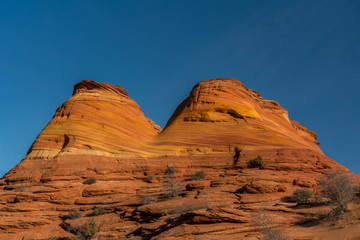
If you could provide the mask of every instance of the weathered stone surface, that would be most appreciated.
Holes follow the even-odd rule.
[[[303,187],[311,188],[316,186],[317,185],[317,181],[316,180],[302,177],[297,177],[299,178],[294,179],[293,184],[298,186]]]
[[[282,185],[271,181],[257,180],[259,181],[254,181],[248,184],[247,184],[243,187],[242,187],[240,191],[243,193],[268,193],[281,192],[285,192],[287,188]]]
[[[323,154],[316,141],[316,134],[294,121],[289,121],[287,112],[277,102],[263,99],[259,93],[248,89],[236,79],[214,79],[198,83],[175,111],[163,130],[143,114],[140,108],[122,87],[87,80],[76,84],[71,98],[58,108],[53,118],[35,140],[24,159],[0,180],[0,239],[31,239],[72,238],[81,230],[90,218],[94,218],[99,228],[98,236],[104,239],[258,239],[258,229],[251,224],[251,214],[257,211],[265,211],[280,224],[293,225],[304,219],[305,215],[316,214],[320,209],[296,209],[294,204],[283,200],[299,187],[316,188],[316,179],[330,169],[346,169]],[[264,163],[262,169],[248,167],[248,162],[260,155]],[[199,171],[206,171],[206,181],[191,181],[191,174]],[[69,213],[74,211],[82,213],[79,219],[68,219]],[[94,216],[94,208],[104,208],[105,215]],[[90,185],[83,184],[87,178],[95,178],[96,182]]]
[[[277,102],[263,99],[260,94],[255,91],[247,89],[242,83],[234,79],[215,79],[199,82],[193,89],[188,98],[184,100],[174,112],[163,131],[157,138],[158,144],[166,145],[176,141],[181,148],[177,150],[181,152],[226,151],[237,146],[242,149],[250,149],[279,148],[290,147],[294,148],[311,149],[321,154],[321,151],[316,143],[316,136],[312,131],[308,130],[300,124],[289,120],[287,111],[278,104]]]
[[[0,224],[0,229],[5,230],[5,231],[11,229],[28,229],[43,225],[50,224],[52,221],[45,219],[40,219],[32,217],[23,217],[21,218],[17,216],[18,217],[2,217]]]
[[[139,156],[147,147],[147,141],[158,134],[145,117],[140,108],[128,95],[126,91],[120,87],[108,84],[85,80],[75,85],[74,89],[73,96],[57,109],[54,117],[39,135],[29,150],[27,157],[33,157],[49,159],[59,159],[63,155],[74,153],[81,154],[91,153],[91,155],[114,155],[119,154],[122,156]]]

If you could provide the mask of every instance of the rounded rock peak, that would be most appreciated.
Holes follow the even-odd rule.
[[[247,89],[245,85],[240,82],[239,80],[232,78],[214,78],[216,79],[211,79],[198,82],[194,87],[194,88],[200,85],[206,85],[227,84],[236,85],[244,88]]]
[[[116,85],[112,85],[108,83],[101,83],[91,80],[83,80],[79,82],[74,86],[73,95],[80,93],[89,92],[103,92],[118,95],[124,96],[128,97],[128,93],[121,87]]]
[[[246,93],[250,94],[249,89],[241,82],[240,81],[233,78],[214,78],[216,79],[211,79],[198,82],[192,89],[191,93],[190,91],[190,96],[191,96],[198,93],[201,89],[221,89],[225,88],[232,89],[236,89],[241,90]]]

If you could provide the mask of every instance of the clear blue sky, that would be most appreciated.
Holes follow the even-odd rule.
[[[267,99],[275,100],[288,110],[291,119],[296,120],[317,133],[324,153],[360,175],[359,146],[360,129],[359,125],[360,113],[359,101],[360,79],[360,1],[338,0],[261,1],[253,0],[202,0],[151,0],[106,1],[78,0],[39,0],[35,1],[1,0],[0,5],[0,76],[1,82],[0,107],[0,176],[16,165],[25,155],[32,142],[50,120],[58,107],[71,96],[73,85],[84,78],[119,85],[125,88],[131,97],[138,102],[146,116],[150,117],[163,127],[176,107],[188,94],[191,89],[198,81],[221,77],[233,77],[243,82],[247,87],[257,90]]]

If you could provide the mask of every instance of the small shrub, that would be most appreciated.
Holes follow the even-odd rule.
[[[166,175],[166,179],[163,183],[163,187],[165,190],[164,194],[163,192],[163,197],[167,198],[171,198],[176,197],[181,193],[181,190],[182,186],[178,179],[173,175]]]
[[[166,187],[170,189],[166,192],[162,194],[163,197],[167,199],[169,198],[173,198],[179,196],[179,195],[181,192],[181,190],[177,188],[175,187],[177,186],[171,186],[174,184],[169,184],[169,187]]]
[[[143,195],[143,204],[145,205],[150,204],[155,201],[153,197],[149,195],[145,195],[144,197]]]
[[[201,180],[205,179],[206,174],[205,173],[202,169],[201,171],[198,171],[191,175],[191,180]]]
[[[260,155],[255,158],[249,161],[248,166],[250,168],[263,168],[264,164],[261,156]]]
[[[175,167],[167,167],[165,174],[168,175],[174,175],[176,171]]]
[[[313,194],[310,190],[306,189],[296,189],[293,193],[291,197],[291,200],[295,201],[296,203],[303,204],[308,202],[311,197],[312,199]]]
[[[104,215],[106,212],[104,208],[102,207],[97,207],[92,211],[94,212],[90,215],[95,216]]]
[[[69,212],[69,213],[67,217],[69,219],[76,219],[81,217],[81,213],[77,211],[73,211]]]
[[[336,170],[337,171],[332,171],[325,174],[322,178],[318,180],[319,184],[320,191],[323,197],[329,200],[328,205],[333,208],[332,214],[340,215],[347,211],[347,205],[354,199],[355,195],[354,187],[354,183],[350,175],[344,171]]]
[[[163,193],[163,197],[168,198],[176,197],[180,194],[182,186],[181,185],[179,181],[175,175],[176,170],[175,167],[167,167],[165,174],[165,181],[163,182],[163,186],[165,190],[165,193]]]
[[[25,192],[25,186],[24,185],[20,185],[20,187],[19,185],[16,191],[19,192]]]
[[[66,231],[70,232],[75,235],[75,237],[71,239],[78,240],[87,240],[94,239],[99,231],[99,228],[97,222],[92,218],[91,218],[87,220],[87,221],[84,225],[76,227],[69,225],[66,227]],[[70,239],[66,237],[65,237],[64,239]],[[61,238],[57,238],[55,239],[59,239]]]
[[[95,220],[92,218],[88,220],[85,225],[85,234],[87,238],[88,239],[89,239],[93,238],[98,231],[98,227]]]
[[[146,182],[150,182],[149,183],[154,179],[154,176],[152,175],[147,175],[146,178]]]
[[[251,220],[254,225],[258,227],[260,232],[264,235],[262,239],[267,240],[287,240],[288,238],[285,232],[286,229],[284,227],[278,226],[274,223],[274,218],[264,212],[259,211],[253,214]]]
[[[93,178],[89,178],[84,181],[83,184],[90,185],[96,183],[96,179],[92,177]]]

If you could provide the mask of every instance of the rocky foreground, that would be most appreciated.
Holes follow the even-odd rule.
[[[35,140],[24,159],[0,180],[0,239],[88,239],[92,237],[100,239],[257,239],[261,236],[258,226],[254,225],[254,219],[263,214],[272,219],[273,226],[283,228],[292,239],[319,239],[320,233],[315,234],[312,227],[301,227],[317,218],[321,211],[327,211],[325,206],[302,206],[290,201],[289,197],[298,188],[316,191],[317,179],[327,172],[335,169],[348,170],[324,155],[316,142],[316,134],[297,122],[289,120],[287,112],[277,102],[263,99],[259,93],[248,89],[236,79],[215,79],[199,82],[175,111],[163,130],[144,115],[135,101],[131,99],[122,87],[85,80],[75,85],[73,96],[58,108],[53,118]],[[263,160],[260,165],[248,164],[253,159],[259,159]]]

